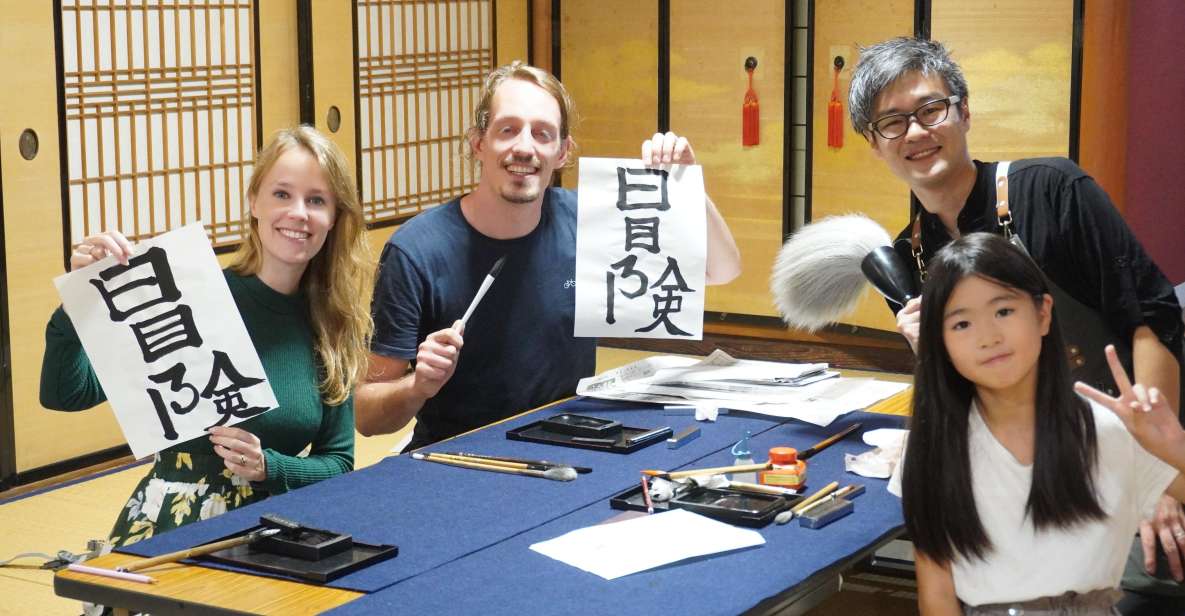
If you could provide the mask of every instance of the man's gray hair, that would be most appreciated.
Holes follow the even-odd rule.
[[[953,61],[944,45],[935,41],[904,37],[898,37],[860,49],[860,60],[855,68],[849,91],[849,113],[853,128],[868,139],[876,99],[881,92],[899,78],[909,72],[919,72],[924,76],[937,75],[942,77],[951,95],[958,95],[963,101],[967,100],[968,93],[966,81],[959,66]]]

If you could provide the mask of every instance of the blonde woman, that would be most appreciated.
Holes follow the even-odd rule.
[[[333,143],[313,128],[304,126],[281,131],[257,156],[247,195],[251,207],[245,219],[246,236],[224,276],[278,400],[279,408],[231,427],[213,427],[210,436],[179,444],[157,454],[151,470],[133,492],[115,523],[110,539],[112,546],[131,544],[161,532],[349,471],[353,469],[354,427],[353,387],[366,359],[372,326],[368,303],[373,281],[360,206],[345,157]],[[41,403],[48,408],[66,411],[86,410],[106,399],[68,316],[60,307],[50,319],[41,380]],[[133,247],[119,232],[111,231],[85,238],[70,258],[71,270],[111,255],[125,263]]]

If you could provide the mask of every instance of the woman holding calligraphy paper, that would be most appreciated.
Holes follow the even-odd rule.
[[[251,207],[245,219],[246,236],[224,276],[279,403],[278,408],[231,427],[212,427],[209,436],[179,444],[157,454],[152,469],[136,488],[116,521],[109,541],[115,546],[129,544],[179,526],[352,470],[354,442],[353,388],[366,356],[372,324],[368,306],[358,298],[369,297],[373,281],[361,211],[345,157],[331,141],[310,126],[282,130],[257,156],[247,195]],[[41,380],[41,403],[48,408],[74,412],[92,407],[107,399],[68,317],[60,307],[50,319]],[[71,255],[71,270],[110,256],[126,264],[133,246],[119,232],[111,231],[86,238]]]

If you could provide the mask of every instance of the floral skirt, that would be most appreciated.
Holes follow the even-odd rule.
[[[128,545],[189,523],[209,518],[265,498],[268,494],[254,489],[250,482],[232,473],[217,455],[166,452],[156,454],[154,464],[147,476],[141,480],[124,506],[110,534],[109,543],[112,547]]]

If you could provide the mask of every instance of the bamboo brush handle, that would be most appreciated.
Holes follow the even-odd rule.
[[[687,470],[667,473],[671,479],[675,479],[697,475],[710,474],[714,474],[768,470],[771,464],[767,463],[760,463],[728,466]]]
[[[509,461],[489,459],[482,459],[471,457],[456,456],[451,454],[433,453],[427,455],[433,458],[458,462],[473,463],[489,466],[495,466],[513,469],[531,469],[530,465],[523,463]]]
[[[428,454],[423,458],[428,461],[470,469],[513,474],[524,475],[535,477],[544,477],[543,472],[529,469],[519,469],[465,461],[447,458],[443,458],[435,454]]]
[[[226,549],[254,541],[257,537],[251,534],[240,536],[208,544],[174,552],[138,561],[119,568],[126,572],[132,572],[163,564],[170,563]]]
[[[815,502],[819,500],[838,488],[838,482],[833,482],[828,484],[812,495],[802,501],[792,509],[796,516],[799,514],[810,506]]]

